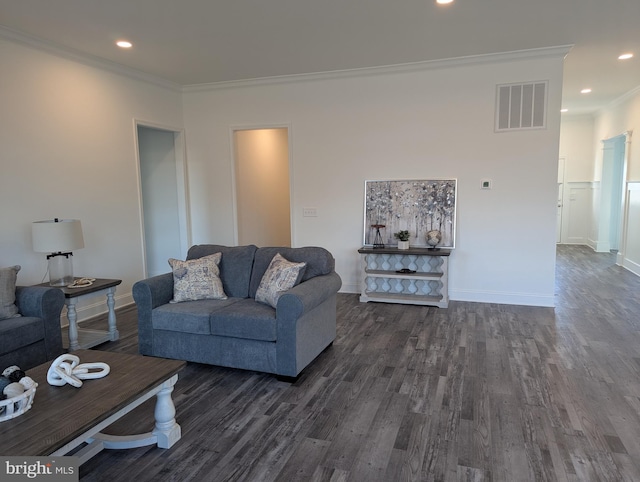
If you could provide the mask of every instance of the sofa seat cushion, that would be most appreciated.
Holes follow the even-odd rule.
[[[252,298],[243,299],[232,305],[216,311],[212,313],[210,318],[211,334],[230,337],[266,341],[276,341],[276,310],[270,306],[256,302]]]
[[[205,335],[211,334],[210,323],[210,316],[217,311],[234,305],[242,299],[238,298],[228,298],[224,300],[203,300],[189,301],[178,303],[169,303],[160,306],[152,310],[152,325],[154,329]]]
[[[44,327],[42,319],[35,317],[28,317],[19,317],[2,320],[0,324],[0,355],[8,353],[20,349],[45,338]]]

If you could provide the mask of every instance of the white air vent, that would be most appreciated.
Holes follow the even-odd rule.
[[[504,131],[528,129],[538,129],[546,127],[546,105],[547,81],[514,84],[497,85],[496,123],[495,127],[496,131]]]

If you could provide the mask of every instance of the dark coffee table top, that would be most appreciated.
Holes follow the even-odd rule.
[[[48,385],[46,377],[51,361],[27,371],[27,375],[38,383],[32,408],[25,413],[8,421],[0,422],[0,456],[32,456],[49,455],[117,412],[177,373],[187,364],[183,361],[91,350],[77,350],[72,354],[79,357],[80,363],[105,362],[110,366],[110,372],[105,378],[83,381],[83,387],[77,388],[67,385],[60,387]]]
[[[118,279],[106,279],[96,278],[94,282],[90,285],[85,287],[71,288],[64,286],[56,287],[62,290],[66,298],[71,298],[113,287],[121,284],[122,280]],[[42,283],[35,286],[51,287],[50,283]],[[81,278],[76,277],[73,279],[77,280]]]

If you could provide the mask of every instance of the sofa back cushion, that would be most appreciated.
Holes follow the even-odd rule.
[[[265,247],[256,249],[250,283],[249,296],[254,298],[263,276],[275,255],[279,253],[287,260],[295,263],[306,262],[306,267],[301,282],[303,282],[316,276],[328,274],[334,271],[335,267],[335,260],[330,252],[323,248],[319,247],[303,247],[299,248],[281,247]]]
[[[195,245],[190,248],[187,255],[187,260],[199,258],[219,252],[223,254],[219,265],[220,275],[226,295],[230,297],[234,297],[245,298],[249,297],[251,276],[255,253],[258,248],[254,245],[240,246],[231,247],[227,246],[207,244],[208,245]]]
[[[0,320],[11,318],[19,316],[17,307],[15,303],[16,297],[15,297],[17,274],[21,268],[18,264],[10,267],[0,268]]]

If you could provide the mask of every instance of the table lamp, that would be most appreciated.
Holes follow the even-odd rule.
[[[68,220],[55,218],[54,220],[37,221],[32,223],[32,231],[33,249],[37,252],[47,252],[52,254],[47,255],[50,286],[66,286],[73,283],[72,250],[80,249],[84,247],[82,228],[80,220]]]

